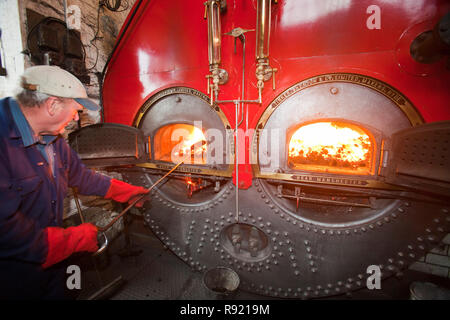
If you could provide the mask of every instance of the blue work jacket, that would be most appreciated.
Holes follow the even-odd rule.
[[[13,119],[11,112],[11,105],[16,102],[11,98],[0,99],[0,267],[8,261],[32,264],[39,267],[45,260],[48,249],[44,228],[51,226],[61,226],[63,218],[63,201],[67,194],[68,187],[77,187],[80,194],[105,196],[111,182],[110,178],[88,169],[83,165],[76,152],[72,150],[65,140],[59,136],[53,141],[54,163],[54,171],[53,175],[46,160],[35,144],[24,148],[21,135]]]

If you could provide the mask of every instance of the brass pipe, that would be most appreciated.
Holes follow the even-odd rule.
[[[257,0],[257,10],[256,33],[256,42],[257,40],[256,49],[256,60],[267,59],[269,56],[269,45],[270,35],[271,13],[271,0]]]
[[[221,11],[226,5],[225,0],[209,0],[204,3],[208,27],[208,52],[209,68],[210,74],[206,76],[207,80],[207,84],[208,94],[210,94],[211,105],[213,105],[214,99],[217,99],[219,88],[219,84],[223,84],[227,82],[228,78],[227,72],[219,67],[221,63],[221,19],[220,17]]]
[[[209,0],[204,4],[206,5],[208,26],[208,56],[210,68],[213,68],[221,63],[221,32],[220,9],[220,0]]]
[[[257,0],[256,36],[256,72],[255,72],[257,80],[258,96],[259,103],[262,103],[262,91],[264,87],[264,82],[268,80],[272,77],[273,78],[272,85],[273,90],[275,90],[275,73],[278,69],[270,67],[269,62],[269,47],[270,37],[271,15],[271,0]]]

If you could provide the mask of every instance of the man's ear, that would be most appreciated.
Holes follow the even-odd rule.
[[[44,106],[45,110],[50,116],[54,116],[56,113],[58,107],[57,102],[57,98],[55,97],[50,97],[45,101]]]

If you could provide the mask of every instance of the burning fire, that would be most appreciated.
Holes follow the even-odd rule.
[[[354,170],[358,170],[362,169],[366,171],[370,169],[371,141],[369,137],[363,130],[359,129],[352,125],[334,122],[319,122],[303,126],[296,131],[292,137],[289,144],[289,156],[291,163],[296,167],[306,165],[312,165],[325,166],[333,168],[338,168]]]
[[[164,126],[157,131],[154,138],[154,145],[155,159],[177,163],[183,160],[186,163],[191,163],[202,164],[206,163],[206,153],[207,149],[206,144],[206,139],[201,129],[189,124],[181,124],[177,123]]]
[[[202,159],[203,155],[206,151],[206,139],[202,131],[198,128],[192,126],[192,130],[189,130],[189,134],[177,145],[177,149],[173,152],[175,156],[184,157],[190,153],[192,158]]]

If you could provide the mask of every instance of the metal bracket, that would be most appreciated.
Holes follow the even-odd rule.
[[[277,197],[281,198],[294,199],[296,200],[296,210],[298,210],[300,200],[306,202],[314,203],[324,205],[346,206],[359,207],[369,208],[374,209],[375,197],[370,197],[373,199],[369,199],[369,204],[360,203],[348,201],[335,200],[336,197],[332,196],[331,199],[323,199],[311,197],[307,197],[305,193],[301,192],[301,188],[297,186],[294,187],[294,195],[283,193],[283,185],[279,184],[277,187]]]

